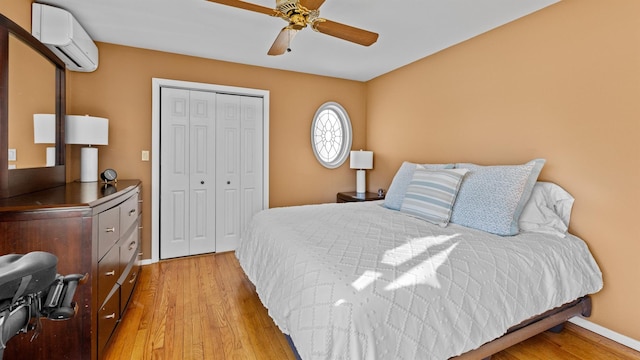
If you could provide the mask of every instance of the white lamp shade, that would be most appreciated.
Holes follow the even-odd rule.
[[[108,145],[108,119],[104,118],[89,116],[68,115],[66,118],[66,125],[65,140],[67,144],[101,145]]]
[[[39,144],[56,144],[56,133],[55,114],[34,114],[33,118],[34,122],[34,143]]]
[[[350,168],[355,169],[373,169],[373,151],[365,151],[361,150],[359,151],[351,151],[350,156]]]

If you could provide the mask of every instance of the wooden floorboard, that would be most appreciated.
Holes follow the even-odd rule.
[[[162,261],[143,268],[127,312],[107,348],[103,360],[144,359],[225,360],[229,359],[256,360],[295,360],[285,338],[271,319],[256,294],[253,286],[244,274],[233,253],[220,253]],[[493,360],[640,360],[640,353],[568,322],[561,334],[545,332],[494,355]]]

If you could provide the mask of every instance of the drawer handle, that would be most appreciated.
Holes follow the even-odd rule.
[[[107,276],[114,276],[115,274],[115,270],[111,270],[113,271],[109,271],[104,274]]]
[[[115,227],[109,227],[111,228],[107,228],[106,227],[105,232],[109,233],[110,232],[115,232]]]
[[[143,254],[143,252],[139,252],[138,255],[140,258]]]
[[[112,313],[103,317],[106,319],[114,319],[115,317],[115,313]]]
[[[129,284],[133,284],[136,280],[137,276],[137,272],[135,273],[133,273],[131,279],[130,281],[129,279]]]
[[[128,214],[130,216],[132,216],[134,213],[135,215],[136,209],[131,209]]]
[[[129,246],[129,250],[133,250],[135,248],[136,242],[137,241],[132,241]]]

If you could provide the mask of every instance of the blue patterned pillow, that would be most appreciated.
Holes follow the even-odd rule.
[[[545,159],[535,159],[523,165],[503,166],[484,166],[462,163],[456,164],[456,168],[461,168],[470,170],[462,184],[451,217],[451,222],[457,224],[500,235],[516,235],[519,231],[518,222],[523,209],[529,198],[538,176],[545,162]]]
[[[415,171],[417,164],[405,161],[401,166],[395,175],[385,197],[384,206],[390,209],[396,210],[400,210],[407,189]],[[428,169],[454,169],[454,164],[422,164],[421,167]]]
[[[464,176],[469,170],[465,169],[453,169],[431,170],[425,169],[418,166],[415,170],[412,177],[403,200],[400,211],[422,218],[430,222],[444,227],[448,224],[454,203]]]

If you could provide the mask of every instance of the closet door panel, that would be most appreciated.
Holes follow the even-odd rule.
[[[190,255],[216,252],[215,230],[215,168],[216,134],[215,93],[191,90],[190,95],[190,172],[189,176],[190,198],[189,216],[190,224]]]
[[[218,137],[216,150],[217,194],[216,210],[217,214],[216,239],[218,251],[227,251],[234,250],[240,235],[240,156],[240,128],[241,116],[240,97],[235,95],[217,94],[216,99],[216,118]]]
[[[162,160],[161,173],[161,191],[160,195],[161,209],[160,215],[161,237],[161,259],[189,255],[189,231],[188,210],[190,206],[189,197],[189,180],[190,164],[189,160],[190,126],[189,115],[190,111],[189,100],[189,90],[162,88],[161,119],[161,140],[162,146],[160,155]]]
[[[262,149],[263,119],[263,98],[244,96],[241,99],[241,132],[242,136],[240,156],[241,160],[241,206],[240,230],[244,230],[255,213],[263,209],[263,194],[262,185],[263,163]]]

